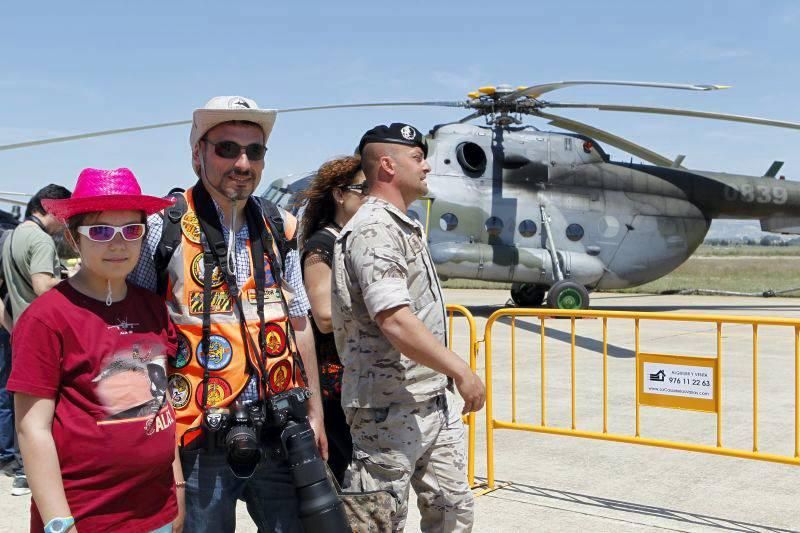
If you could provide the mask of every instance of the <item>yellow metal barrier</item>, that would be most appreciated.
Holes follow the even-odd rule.
[[[487,483],[490,490],[495,488],[494,459],[494,429],[509,429],[645,445],[795,465],[800,465],[800,320],[762,317],[660,313],[640,313],[612,311],[575,311],[544,309],[501,309],[488,318],[485,328],[485,354]],[[759,326],[782,326],[794,328],[794,456],[759,452],[758,417],[759,401],[758,378],[759,363],[758,340]],[[723,447],[722,436],[723,421],[721,404],[722,390],[722,329],[724,324],[752,325],[752,403],[753,407],[752,450]],[[635,363],[635,435],[611,433],[608,428],[608,319],[628,319],[634,321]],[[576,412],[576,322],[578,318],[600,319],[602,323],[602,432],[579,430]],[[570,394],[571,422],[569,428],[549,426],[547,422],[547,403],[546,386],[547,372],[545,352],[546,319],[556,317],[570,319]],[[705,323],[716,324],[716,357],[700,357],[643,353],[640,349],[640,324],[642,320]],[[540,319],[541,359],[540,377],[541,395],[540,425],[517,422],[516,322],[523,317]],[[716,446],[709,445],[641,437],[640,405],[653,405],[703,411],[716,413]],[[701,383],[709,389],[710,399],[660,396],[645,390],[644,365],[667,361],[677,362],[679,366],[684,359],[698,366],[692,368],[708,368],[710,379]],[[509,317],[511,328],[511,421],[495,420],[494,415],[493,386],[493,354],[492,331],[496,321]],[[662,381],[665,377],[650,373],[646,380]],[[470,430],[475,427],[470,420]]]
[[[475,372],[477,368],[477,330],[474,318],[470,311],[464,307],[459,305],[448,304],[446,307],[448,318],[448,347],[453,350],[454,322],[455,316],[458,315],[466,319],[469,330],[469,362],[470,368]],[[467,451],[468,481],[471,487],[475,487],[474,478],[475,452],[475,413],[473,412],[462,418],[468,427]]]

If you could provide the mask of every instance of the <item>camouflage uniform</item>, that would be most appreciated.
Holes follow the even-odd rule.
[[[407,305],[441,343],[446,343],[444,300],[421,225],[387,202],[371,196],[343,229],[334,248],[332,316],[337,347],[344,367],[342,401],[353,438],[354,452],[349,481],[350,490],[393,489],[400,501],[394,529],[402,530],[406,519],[409,482],[417,493],[423,531],[471,531],[474,501],[466,479],[463,424],[448,387],[447,377],[400,354],[382,333],[374,318],[381,311]]]

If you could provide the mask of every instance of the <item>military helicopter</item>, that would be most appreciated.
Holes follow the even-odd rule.
[[[508,86],[483,87],[462,101],[400,102],[333,105],[286,109],[279,113],[379,106],[439,106],[469,109],[473,112],[456,122],[435,126],[428,135],[430,172],[428,176],[429,193],[408,211],[427,226],[431,253],[441,277],[512,282],[511,298],[519,305],[575,309],[589,306],[589,290],[629,288],[662,277],[682,264],[702,242],[713,218],[758,219],[764,231],[800,234],[800,183],[777,178],[782,162],[774,161],[762,177],[686,169],[681,155],[673,160],[614,134],[574,120],[549,113],[546,109],[588,109],[695,117],[800,129],[800,124],[761,118],[672,108],[551,102],[540,98],[547,93],[576,85],[601,85],[716,92],[728,86],[618,81],[566,81],[516,88]],[[0,146],[0,150],[191,123],[180,121]],[[274,182],[263,195],[285,205],[314,175]],[[598,140],[652,164],[612,161]],[[569,133],[547,132],[523,123],[524,114],[540,118]],[[468,124],[482,117],[484,124]]]
[[[545,303],[554,308],[587,308],[590,290],[624,288],[643,284],[664,276],[682,264],[702,242],[713,218],[759,219],[763,230],[782,233],[800,233],[800,183],[776,179],[782,163],[774,162],[762,176],[746,176],[685,169],[682,155],[673,160],[618,136],[577,121],[544,112],[545,108],[581,108],[688,116],[800,129],[800,124],[745,116],[664,108],[593,104],[559,104],[539,98],[545,93],[573,85],[617,85],[703,91],[727,89],[722,85],[688,85],[635,82],[572,81],[517,88],[507,86],[483,87],[464,102],[428,102],[419,105],[458,105],[475,111],[457,122],[436,126],[429,132],[429,195],[411,206],[409,214],[423,221],[428,230],[431,253],[440,277],[512,282],[511,299],[520,306],[537,306]],[[285,186],[286,179],[271,186],[264,196],[285,202],[311,179],[312,174]],[[612,162],[598,140],[638,157],[654,165]],[[522,123],[522,115],[533,115],[571,133],[544,132]],[[485,125],[466,124],[484,116]]]

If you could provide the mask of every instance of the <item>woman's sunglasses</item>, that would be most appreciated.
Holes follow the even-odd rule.
[[[215,155],[225,159],[238,159],[244,150],[249,160],[254,161],[260,161],[264,159],[268,147],[261,144],[255,143],[243,146],[233,141],[220,141],[216,143],[205,139],[206,142],[214,146]]]
[[[363,182],[358,184],[354,184],[342,187],[343,190],[347,190],[351,191],[356,192],[362,195],[366,195],[368,191],[368,186],[366,182]]]
[[[91,240],[97,242],[108,242],[115,238],[117,232],[121,234],[124,240],[129,241],[135,241],[140,239],[144,236],[146,225],[141,222],[136,224],[129,224],[122,226],[102,225],[80,226],[77,229],[78,233],[86,236]]]

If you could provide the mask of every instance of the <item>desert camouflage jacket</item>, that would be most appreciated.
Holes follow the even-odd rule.
[[[342,389],[342,405],[348,407],[386,407],[394,403],[407,404],[425,400],[443,394],[447,381],[446,376],[411,360],[395,349],[382,333],[374,319],[379,312],[406,304],[442,344],[446,343],[444,299],[431,257],[426,245],[422,226],[393,205],[371,196],[342,230],[334,248],[333,274],[332,317],[337,347],[344,369]]]

